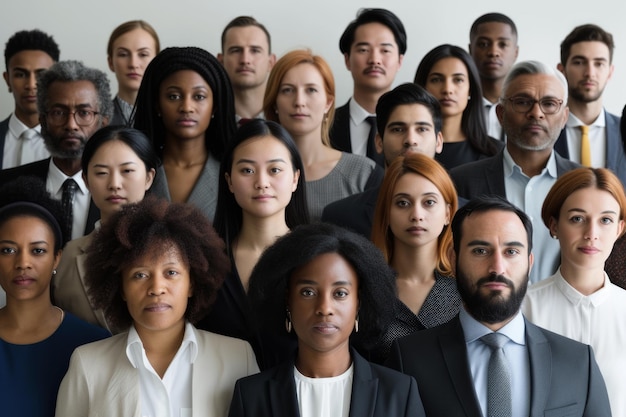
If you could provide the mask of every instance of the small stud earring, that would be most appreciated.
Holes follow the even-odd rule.
[[[286,313],[287,316],[285,320],[285,326],[287,333],[291,333],[292,327],[291,319],[291,315],[289,310],[287,310]]]
[[[52,274],[55,275],[57,274],[57,270],[55,269],[53,269]]]
[[[552,239],[557,240],[558,240],[558,238],[556,234],[554,235],[552,235]]]

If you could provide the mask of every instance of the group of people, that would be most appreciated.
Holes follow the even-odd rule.
[[[59,61],[59,48],[50,36],[38,30],[17,32],[6,44],[4,77],[15,99],[15,110],[0,126],[0,282],[5,298],[0,300],[0,396],[7,414],[30,416],[327,416],[548,415],[597,416],[626,415],[626,403],[620,388],[626,361],[620,354],[626,339],[618,314],[626,308],[626,293],[606,271],[622,271],[620,247],[626,212],[626,160],[619,119],[602,108],[602,92],[612,73],[613,36],[594,24],[576,27],[563,41],[557,69],[536,61],[516,62],[518,33],[513,20],[499,13],[484,14],[471,25],[469,50],[447,44],[434,47],[420,62],[413,82],[392,87],[408,46],[402,21],[387,9],[361,9],[342,35],[338,45],[354,81],[353,95],[345,105],[335,108],[335,82],[327,61],[308,50],[293,50],[276,59],[266,27],[250,16],[236,17],[222,32],[222,51],[216,56],[196,46],[162,48],[155,28],[141,20],[122,23],[112,33],[107,46],[108,65],[117,78],[118,92],[112,97],[107,75],[78,61]]]

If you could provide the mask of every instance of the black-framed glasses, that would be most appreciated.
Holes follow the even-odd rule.
[[[562,104],[563,104],[563,100],[558,99],[554,98],[543,98],[539,100],[527,97],[511,97],[506,99],[511,103],[513,110],[519,113],[527,113],[534,107],[535,103],[538,103],[541,110],[544,114],[549,115],[557,113],[560,109]]]
[[[70,115],[72,115],[77,125],[82,126],[88,126],[94,123],[96,116],[101,113],[95,111],[89,110],[85,110],[81,109],[71,112],[66,110],[54,109],[45,113],[48,120],[51,124],[59,126],[66,124]]]

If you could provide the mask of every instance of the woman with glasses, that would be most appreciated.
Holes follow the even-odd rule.
[[[160,50],[160,44],[158,36],[154,28],[148,23],[142,20],[131,20],[123,23],[116,27],[111,34],[107,46],[107,62],[110,70],[114,72],[118,86],[118,91],[113,101],[114,113],[110,124],[129,126],[131,114],[143,76],[147,66]]]
[[[419,65],[413,82],[423,87],[439,100],[441,107],[443,119],[442,131],[444,143],[442,151],[434,157],[448,170],[460,165],[480,159],[495,155],[503,146],[503,142],[488,136],[487,131],[482,99],[482,92],[479,74],[474,62],[470,55],[464,50],[456,46],[445,44],[433,49],[425,55]]]
[[[173,202],[186,202],[196,205],[212,222],[217,202],[219,167],[226,145],[232,138],[236,130],[233,92],[227,73],[217,59],[207,51],[194,47],[174,47],[165,49],[156,56],[147,68],[138,93],[134,113],[134,127],[144,132],[150,139],[163,164],[159,169],[152,190],[153,194]]]

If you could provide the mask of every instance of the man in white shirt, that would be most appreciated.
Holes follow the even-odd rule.
[[[66,239],[74,239],[90,232],[99,218],[99,213],[93,203],[82,177],[81,157],[86,142],[99,128],[108,124],[113,111],[109,82],[106,74],[99,70],[86,67],[79,61],[60,61],[41,74],[38,80],[37,103],[42,134],[47,148],[51,154],[50,158],[13,168],[0,171],[0,184],[21,176],[36,176],[45,181],[47,190],[57,199],[63,200],[65,194],[70,202],[71,212],[67,209],[68,219],[64,232],[71,233]],[[69,182],[71,187],[65,186],[71,178]]]
[[[47,158],[49,155],[40,132],[39,117],[37,107],[37,92],[36,77],[59,59],[59,47],[50,35],[38,30],[16,32],[8,41],[4,51],[6,70],[2,75],[14,98],[15,106],[13,113],[6,119],[0,122],[0,169],[6,169]]]
[[[351,72],[354,83],[353,96],[346,104],[336,109],[334,122],[330,132],[331,143],[334,148],[346,152],[368,156],[384,167],[384,157],[376,151],[375,141],[376,127],[376,105],[379,99],[385,92],[390,91],[397,72],[400,69],[407,46],[407,36],[403,25],[399,18],[387,9],[362,9],[344,31],[339,42],[340,50],[344,56],[346,67]]]
[[[519,50],[517,29],[515,23],[508,17],[500,13],[488,13],[475,20],[470,29],[470,38],[469,51],[479,71],[483,92],[483,103],[488,129],[488,133],[491,137],[504,140],[504,134],[495,111],[505,78],[517,58]]]
[[[561,43],[561,62],[556,66],[567,78],[569,94],[568,105],[570,112],[565,129],[561,133],[554,149],[564,157],[586,166],[609,168],[617,174],[623,184],[626,184],[626,157],[620,132],[620,118],[606,111],[603,107],[602,94],[613,73],[614,67],[612,63],[614,44],[612,35],[596,25],[587,24],[576,27]]]
[[[223,65],[228,75],[232,85],[235,98],[235,104],[236,120],[239,124],[248,119],[255,118],[264,118],[262,112],[263,102],[268,76],[276,61],[276,56],[271,51],[271,44],[270,35],[267,29],[253,17],[245,16],[240,16],[230,21],[223,31],[221,40],[222,52],[218,54],[217,58]]]

